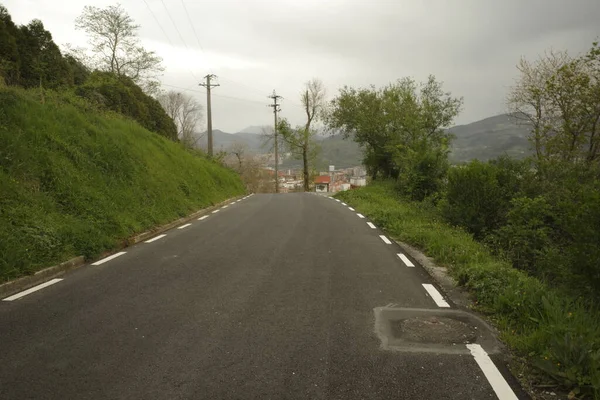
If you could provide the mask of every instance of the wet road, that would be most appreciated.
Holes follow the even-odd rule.
[[[422,343],[410,352],[382,346],[382,334],[375,325],[375,310],[381,307],[438,310],[442,308],[423,285],[433,283],[421,267],[410,268],[398,257],[399,247],[384,241],[382,232],[367,225],[368,221],[337,201],[312,194],[289,194],[281,195],[254,195],[181,229],[173,229],[160,239],[128,248],[123,254],[99,265],[89,265],[66,274],[61,281],[13,301],[0,301],[0,399],[462,399],[498,399],[489,379],[470,352],[437,351],[435,343]]]

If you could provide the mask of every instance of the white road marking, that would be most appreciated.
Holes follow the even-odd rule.
[[[183,229],[192,225],[193,224],[189,223],[184,225],[183,225],[177,228],[178,229]]]
[[[355,211],[355,209],[351,207],[348,207],[350,211]]]
[[[347,206],[347,204],[343,202],[341,204],[345,206]]]
[[[229,205],[225,205],[221,208],[224,209],[229,207]]]
[[[518,400],[517,397],[483,348],[478,344],[467,344],[466,347],[468,348],[496,394],[499,400]]]
[[[145,243],[151,243],[164,237],[168,235],[164,234],[163,234],[158,236],[157,236],[149,240],[145,241]]]
[[[450,306],[436,288],[431,284],[422,284],[422,285],[438,306],[439,307],[445,308],[449,308]]]
[[[365,215],[363,215],[359,213],[357,213],[357,216],[362,219],[366,218],[363,216]]]
[[[338,202],[340,202],[342,201],[338,199],[334,199]]]
[[[404,263],[407,267],[415,267],[415,266],[404,254],[400,253],[397,254],[397,255]]]
[[[367,222],[368,226],[372,228],[372,229],[376,229],[376,227],[373,223],[369,222]]]
[[[217,210],[212,211],[212,214],[216,214],[215,213],[219,212],[218,208]]]
[[[63,280],[64,279],[56,278],[36,286],[3,299],[3,301],[13,301],[32,293],[59,282]]]
[[[200,221],[208,218],[209,216],[207,215],[205,215],[199,218],[197,219]]]
[[[95,266],[100,265],[104,263],[120,256],[124,254],[126,254],[126,252],[119,252],[96,262],[91,264]]]
[[[382,235],[378,236],[387,244],[392,244],[392,243],[386,236]]]

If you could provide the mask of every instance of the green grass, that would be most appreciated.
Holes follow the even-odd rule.
[[[15,278],[79,255],[91,258],[118,246],[132,235],[186,215],[193,211],[243,193],[245,189],[236,173],[213,162],[190,153],[181,146],[143,128],[133,121],[114,114],[100,113],[84,101],[68,93],[48,92],[45,104],[41,104],[37,92],[14,89],[0,89],[0,281]]]
[[[422,203],[412,203],[402,199],[396,194],[393,183],[383,182],[355,190],[340,193],[336,196],[351,205],[389,233],[393,237],[417,247],[436,260],[439,264],[447,267],[450,274],[471,293],[478,310],[488,315],[501,331],[501,337],[517,354],[525,359],[536,373],[534,379],[541,380],[551,379],[580,397],[600,399],[600,312],[587,307],[575,297],[567,297],[538,280],[515,269],[507,262],[493,256],[484,245],[476,241],[462,229],[448,225],[433,206]]]

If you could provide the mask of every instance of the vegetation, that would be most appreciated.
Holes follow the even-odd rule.
[[[397,179],[399,188],[414,199],[422,200],[438,191],[449,165],[448,160],[451,137],[445,130],[459,113],[463,99],[454,98],[442,90],[442,85],[431,75],[427,82],[420,85],[408,77],[378,90],[373,87],[368,89],[342,88],[338,96],[331,102],[331,108],[327,118],[328,127],[333,130],[342,130],[347,137],[351,136],[364,150],[364,164],[374,180],[380,177]]]
[[[91,258],[113,248],[130,236],[244,192],[243,186],[236,173],[206,159],[186,151],[181,145],[165,139],[114,113],[103,113],[79,97],[62,92],[48,91],[46,104],[40,104],[35,92],[12,88],[0,90],[0,220],[0,280],[14,278],[81,254]]]
[[[189,148],[197,148],[202,135],[196,134],[196,129],[198,124],[202,118],[202,107],[196,99],[188,94],[173,91],[169,91],[158,94],[157,99],[168,115],[174,122],[177,128],[177,136],[184,145]]]

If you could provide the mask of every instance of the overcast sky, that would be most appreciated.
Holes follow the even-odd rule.
[[[163,57],[166,70],[162,79],[162,84],[192,90],[204,106],[206,99],[205,91],[197,85],[206,73],[218,74],[221,86],[213,90],[213,127],[234,133],[250,125],[272,124],[273,116],[266,97],[274,90],[285,98],[282,102],[282,115],[295,124],[302,122],[303,116],[298,95],[304,82],[318,76],[325,84],[331,99],[342,85],[357,86],[382,85],[408,75],[422,81],[432,73],[455,95],[464,97],[464,109],[456,122],[462,124],[505,112],[505,97],[516,76],[515,66],[521,56],[533,59],[549,48],[566,49],[575,54],[586,50],[600,34],[600,0],[237,0],[122,0],[121,4],[141,27],[139,33],[144,45]],[[74,21],[85,5],[106,6],[117,2],[101,0],[0,0],[8,9],[16,23],[23,24],[34,18],[41,19],[58,44],[86,45],[84,33],[74,30]]]

